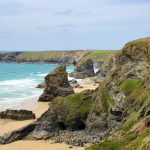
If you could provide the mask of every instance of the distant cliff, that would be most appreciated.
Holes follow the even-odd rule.
[[[98,50],[93,51],[89,50],[75,50],[73,51],[52,51],[34,52],[16,52],[0,53],[0,62],[7,62],[12,63],[10,62],[19,63],[58,63],[71,64],[75,64],[81,61],[82,60],[91,59],[95,62],[102,62],[108,58],[109,58],[113,55],[119,51],[108,50],[110,51]]]

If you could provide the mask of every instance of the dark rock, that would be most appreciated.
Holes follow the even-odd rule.
[[[60,66],[53,71],[53,72],[48,74],[45,78],[45,82],[46,86],[44,90],[44,93],[40,96],[39,101],[49,102],[53,100],[55,97],[60,96],[66,96],[70,94],[74,93],[73,89],[70,85],[68,79],[68,75],[66,71],[66,66],[60,65],[62,66]]]
[[[148,116],[147,118],[146,116],[144,123],[145,127],[150,127],[150,116]]]
[[[94,72],[93,61],[90,59],[86,61],[82,61],[78,63],[75,69],[73,74],[72,75],[76,77],[74,78],[81,78],[90,77],[94,76]]]
[[[113,119],[119,122],[121,122],[122,121],[123,113],[122,111],[116,109],[112,109],[110,110],[111,118],[112,119]]]
[[[12,142],[17,141],[22,139],[26,136],[31,132],[34,130],[35,126],[35,124],[31,124],[27,126],[17,130],[4,135],[3,137],[0,137],[0,144],[8,144]]]
[[[75,79],[71,79],[73,80],[69,81],[70,84],[77,84],[77,81]]]
[[[7,111],[0,112],[0,118],[3,119],[8,119],[17,120],[21,120],[19,121],[24,120],[35,119],[35,114],[31,112],[33,111],[23,110],[5,110]]]
[[[41,89],[46,87],[46,86],[45,82],[44,82],[40,84],[35,88],[40,88]]]

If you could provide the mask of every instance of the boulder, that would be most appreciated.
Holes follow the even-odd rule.
[[[77,83],[75,84],[71,84],[72,88],[84,88],[82,86]]]
[[[72,88],[83,88],[83,87],[79,85],[77,81],[74,79],[73,79],[70,81],[69,82]]]
[[[81,78],[90,77],[94,76],[94,72],[93,61],[91,59],[87,59],[89,60],[79,62],[76,67],[73,74],[71,74],[75,76],[75,78]]]
[[[74,79],[73,79],[68,82],[71,84],[77,84],[77,81]]]
[[[38,88],[42,89],[46,87],[46,85],[44,81],[43,83],[39,84],[38,84],[36,88]]]
[[[16,120],[20,121],[25,120],[35,119],[35,115],[32,111],[24,110],[5,110],[7,111],[0,112],[0,118],[3,119],[9,119]]]
[[[68,73],[66,71],[66,66],[62,65],[61,65],[52,72],[48,74],[45,78],[45,82],[46,86],[42,95],[40,96],[39,101],[48,102],[52,101],[55,97],[60,96],[66,96],[70,94],[74,93],[73,89],[70,85],[68,79]]]

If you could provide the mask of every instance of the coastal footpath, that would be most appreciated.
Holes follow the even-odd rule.
[[[86,90],[79,93],[74,93],[63,96],[59,95],[54,98],[49,104],[48,110],[40,117],[35,121],[24,127],[0,137],[0,144],[6,144],[20,140],[52,140],[59,143],[63,142],[70,145],[77,146],[83,146],[87,144],[95,144],[85,150],[121,150],[119,149],[128,150],[149,150],[150,148],[150,99],[150,75],[150,38],[144,38],[129,42],[123,47],[121,51],[110,58],[105,65],[101,65],[97,76],[101,79],[98,87],[94,90]],[[60,67],[58,73],[66,74],[65,70]],[[46,87],[49,86],[46,79]]]

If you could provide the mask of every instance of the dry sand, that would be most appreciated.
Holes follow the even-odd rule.
[[[82,147],[74,147],[70,148],[70,146],[65,144],[54,143],[50,141],[18,141],[7,145],[4,145],[0,146],[0,150],[84,150],[84,148]]]
[[[25,141],[21,140],[21,141],[14,142],[10,144],[6,145],[0,145],[0,150],[67,150],[71,149],[69,147],[68,145],[64,144],[53,143],[52,141]],[[17,129],[29,124],[30,123],[34,121],[35,120],[19,121],[1,120],[0,121],[0,136],[6,133]],[[36,115],[37,118],[41,116],[48,108],[48,103],[40,102],[37,103],[35,100],[29,103],[26,106],[22,107],[27,109],[27,108],[34,103],[34,107],[33,111]],[[98,87],[98,83],[97,85],[89,83],[81,83],[80,85],[84,88],[77,88],[73,90],[77,93],[78,93],[84,90],[89,89],[94,89]],[[74,147],[70,150],[82,150],[85,148],[81,147]]]

